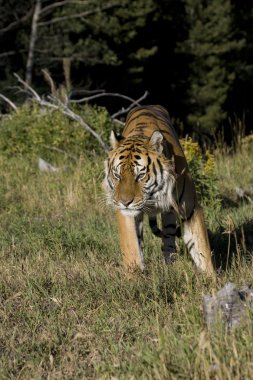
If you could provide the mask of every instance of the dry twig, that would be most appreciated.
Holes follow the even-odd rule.
[[[148,95],[148,91],[144,91],[146,92],[138,99],[133,101],[127,108],[123,108],[117,112],[112,115],[111,116],[112,119],[114,119],[119,116],[125,114],[130,111],[133,107],[137,105],[139,106],[141,101],[145,99]]]
[[[59,111],[70,119],[74,121],[76,121],[88,132],[96,138],[96,139],[103,148],[106,153],[108,150],[107,144],[103,141],[100,135],[94,131],[82,117],[71,110],[70,110],[66,104],[65,104],[59,99],[53,96],[48,96],[49,101],[42,99],[34,89],[23,80],[16,74],[14,74],[17,79],[19,83],[21,83],[28,92],[32,97],[39,105]]]
[[[16,105],[8,98],[2,94],[0,94],[0,98],[2,99],[11,106],[11,108],[15,110],[16,112],[17,108]]]

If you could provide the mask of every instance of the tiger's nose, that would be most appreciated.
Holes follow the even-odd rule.
[[[121,203],[126,207],[128,207],[133,201],[133,199],[128,199],[126,200],[121,200]]]

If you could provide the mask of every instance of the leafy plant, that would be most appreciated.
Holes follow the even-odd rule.
[[[210,206],[212,204],[216,206],[220,206],[220,196],[219,191],[217,185],[217,179],[215,171],[215,156],[208,150],[203,154],[200,147],[198,143],[193,141],[192,138],[188,137],[180,140],[182,146],[187,160],[188,162],[189,168],[195,183],[197,193],[202,204]]]
[[[26,155],[39,155],[47,159],[56,157],[56,152],[63,151],[68,155],[78,157],[84,153],[96,152],[101,153],[101,149],[96,140],[76,122],[71,121],[64,115],[60,112],[41,108],[37,105],[33,103],[18,108],[16,113],[14,113],[0,122],[0,148],[1,152],[8,156],[14,156],[19,154]],[[112,127],[110,117],[105,108],[99,107],[92,107],[87,105],[82,107],[78,106],[74,106],[76,112],[98,133],[106,140]]]

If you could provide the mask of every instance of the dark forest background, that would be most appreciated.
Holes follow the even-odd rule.
[[[0,0],[0,92],[16,102],[21,101],[19,92],[15,90],[16,80],[12,73],[17,73],[41,93],[48,93],[48,86],[43,77],[42,69],[48,69],[57,84],[64,83],[70,96],[75,99],[83,96],[84,91],[102,89],[127,95],[138,99],[146,89],[150,94],[144,101],[149,104],[161,104],[167,108],[175,122],[184,127],[184,132],[193,131],[202,136],[213,136],[223,128],[226,136],[231,137],[233,125],[244,125],[246,132],[252,131],[253,49],[253,0],[107,0],[61,0],[57,1],[41,0]],[[105,106],[112,112],[122,107],[122,99],[102,98],[96,102]],[[0,108],[2,112],[6,112],[6,103],[2,102]]]

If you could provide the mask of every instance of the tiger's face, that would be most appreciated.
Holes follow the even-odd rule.
[[[155,209],[163,208],[163,203],[168,203],[167,194],[172,191],[174,180],[173,164],[162,154],[162,134],[157,130],[150,139],[134,138],[126,138],[117,143],[112,144],[114,149],[109,153],[108,158],[105,162],[105,176],[104,185],[109,197],[109,202],[111,203],[125,215],[136,216],[142,212],[149,213],[153,213]]]

